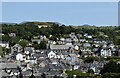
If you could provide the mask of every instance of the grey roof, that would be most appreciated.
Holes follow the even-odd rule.
[[[16,44],[12,47],[21,47],[22,49],[22,47],[20,44]]]
[[[33,51],[34,49],[34,47],[28,47],[24,48],[24,51]]]
[[[89,47],[92,46],[88,43],[84,43],[83,46],[85,47]]]
[[[10,44],[8,42],[4,41],[0,41],[0,43],[5,44]]]
[[[53,49],[51,50],[56,49],[69,49],[69,47],[73,47],[73,45],[50,45],[50,49]]]
[[[29,70],[25,71],[22,71],[22,75],[25,76],[30,76],[31,75],[31,71]]]
[[[1,76],[4,77],[9,77],[9,73],[8,75],[5,71],[0,70],[0,78]]]
[[[15,63],[0,63],[0,69],[9,68],[10,69],[17,68],[17,64]]]
[[[62,73],[60,71],[56,71],[52,70],[46,73],[48,74],[46,75],[51,76],[60,75]]]

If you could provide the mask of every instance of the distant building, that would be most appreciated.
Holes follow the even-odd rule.
[[[43,28],[41,27],[46,28],[50,26],[47,25],[38,25],[38,28]]]

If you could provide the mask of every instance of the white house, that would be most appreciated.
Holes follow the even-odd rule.
[[[2,36],[6,34],[0,33],[0,36]]]
[[[79,50],[79,47],[77,45],[73,48],[75,48],[75,50]]]
[[[88,35],[87,38],[92,38],[92,36],[90,35]]]
[[[4,41],[0,41],[0,44],[2,47],[9,48],[9,43]]]
[[[19,61],[23,61],[23,55],[20,53],[19,52],[16,56],[16,60]]]
[[[48,57],[51,58],[57,58],[57,55],[52,51],[51,50],[48,54]]]
[[[111,50],[112,49],[101,49],[100,54],[102,56],[106,56],[104,57],[108,56],[111,56],[112,55]]]
[[[19,53],[17,52],[22,52],[23,50],[22,46],[19,44],[15,44],[12,48],[11,46],[11,51],[12,53],[16,52]]]

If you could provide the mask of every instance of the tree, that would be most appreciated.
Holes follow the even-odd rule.
[[[17,43],[19,44],[23,47],[26,47],[27,46],[29,42],[26,40],[21,40]]]
[[[88,69],[87,73],[94,74],[94,73],[93,69]]]
[[[3,53],[2,46],[0,46],[0,56],[3,57]]]
[[[120,77],[120,73],[106,73],[102,75],[102,78],[119,78]]]
[[[114,61],[110,61],[109,63],[105,64],[103,68],[100,72],[101,74],[108,73],[120,73],[120,64],[118,64]]]
[[[33,42],[32,46],[36,49],[40,49],[40,45],[36,42]]]
[[[2,37],[2,41],[9,41],[9,36],[7,35],[3,35]]]
[[[13,46],[17,43],[19,43],[17,42],[21,39],[18,37],[13,37],[9,39],[9,42],[10,46]]]
[[[46,49],[46,41],[41,41],[40,44],[40,49]]]
[[[95,61],[99,61],[99,58],[98,57],[94,57],[90,56],[92,57],[87,57],[84,61],[84,62],[89,63],[93,63]]]

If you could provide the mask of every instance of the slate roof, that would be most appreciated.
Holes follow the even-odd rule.
[[[15,63],[0,63],[0,69],[9,68],[10,69],[17,68],[17,64]]]
[[[54,50],[55,49],[69,49],[69,47],[73,47],[73,45],[50,45],[50,49]]]
[[[9,73],[8,75],[5,71],[0,70],[0,77],[9,77]]]
[[[12,47],[21,47],[22,49],[22,47],[20,44],[16,44]]]
[[[25,76],[30,76],[31,75],[31,71],[29,70],[25,71],[22,71],[22,75]]]
[[[24,51],[29,51],[31,52],[35,49],[32,47],[26,47],[25,49],[24,47]]]
[[[0,41],[1,44],[10,44],[8,42],[4,41]]]

